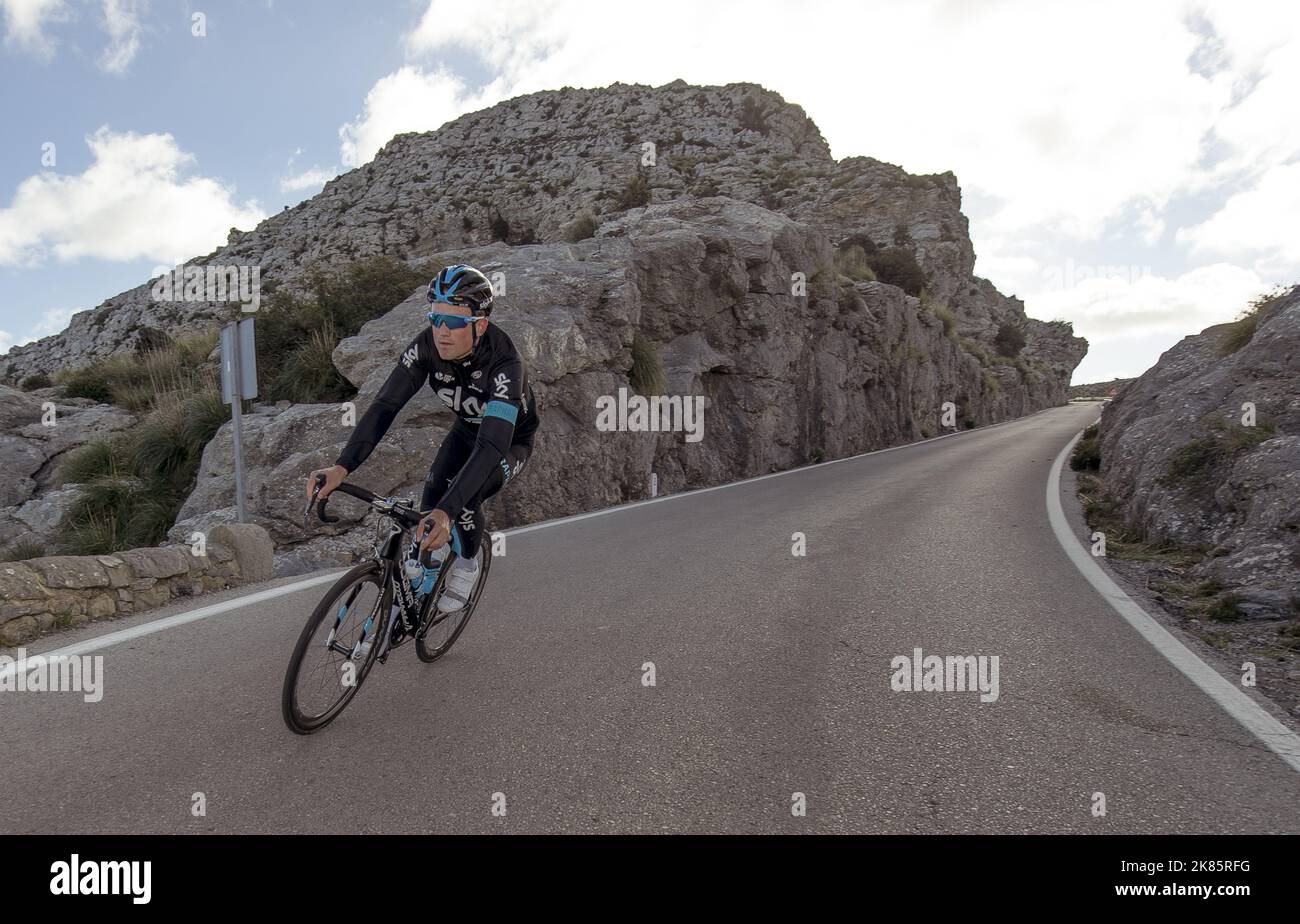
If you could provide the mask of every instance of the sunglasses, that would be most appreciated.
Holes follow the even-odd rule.
[[[481,317],[456,315],[430,311],[425,314],[435,327],[445,326],[452,330],[461,329],[477,321],[486,319]]]

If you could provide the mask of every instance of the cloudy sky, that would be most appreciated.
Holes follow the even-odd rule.
[[[238,229],[316,193],[330,176],[365,162],[396,132],[434,129],[452,118],[516,95],[569,85],[757,82],[805,107],[838,157],[869,155],[920,173],[953,170],[960,180],[982,276],[1025,300],[1030,316],[1068,319],[1093,344],[1076,383],[1139,374],[1180,337],[1235,316],[1250,298],[1276,284],[1300,281],[1300,43],[1300,4],[1283,2],[912,0],[905,2],[577,2],[573,0],[393,0],[359,3],[324,0],[0,0],[0,118],[0,349],[62,329],[70,315],[149,278],[155,267],[209,252]]]

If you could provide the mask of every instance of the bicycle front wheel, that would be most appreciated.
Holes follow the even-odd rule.
[[[491,542],[485,535],[482,547],[483,558],[481,574],[476,585],[464,607],[451,613],[441,613],[433,604],[440,596],[445,583],[447,568],[444,569],[433,592],[425,603],[425,613],[421,628],[416,634],[416,652],[421,661],[431,663],[445,654],[460,636],[467,624],[486,585],[491,561]]]
[[[282,694],[282,711],[285,724],[296,734],[309,734],[319,730],[336,718],[355,695],[374,663],[379,650],[390,596],[380,562],[370,561],[354,567],[334,584],[316,607],[299,637],[286,672]]]

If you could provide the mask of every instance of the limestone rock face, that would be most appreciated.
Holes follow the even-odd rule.
[[[43,545],[56,542],[67,510],[76,499],[76,489],[58,484],[58,466],[65,453],[91,440],[105,439],[135,422],[135,416],[121,409],[83,399],[55,397],[50,389],[31,395],[0,384],[0,471],[5,475],[0,480],[0,549],[23,540]],[[46,414],[46,406],[52,406],[52,413]]]
[[[1155,366],[1125,387],[1104,409],[1101,424],[1102,472],[1110,493],[1122,501],[1125,515],[1149,536],[1212,549],[1211,555],[1195,570],[1203,577],[1212,578],[1277,615],[1294,615],[1292,601],[1300,598],[1300,287],[1281,297],[1275,309],[1262,318],[1248,343],[1225,356],[1225,339],[1232,325],[1220,325],[1186,338],[1166,352]],[[1254,405],[1254,426],[1242,425],[1249,405]]]
[[[1023,305],[972,274],[975,257],[953,174],[917,176],[867,157],[837,160],[803,109],[752,83],[697,88],[679,81],[656,88],[630,85],[537,92],[459,118],[432,132],[396,136],[370,163],[335,178],[318,195],[266,220],[190,266],[257,266],[261,279],[299,291],[312,264],[331,269],[367,256],[473,263],[503,288],[493,318],[517,343],[528,365],[543,418],[533,461],[490,510],[497,526],[569,514],[647,496],[653,472],[661,492],[697,487],[933,435],[945,427],[992,423],[1064,402],[1066,383],[1087,347],[1067,326],[1027,319]],[[345,519],[333,526],[302,524],[303,483],[309,470],[333,462],[351,427],[346,406],[259,405],[246,420],[247,504],[276,544],[280,571],[345,561],[371,541],[360,504],[341,496],[333,508]],[[232,306],[198,301],[160,302],[147,282],[74,317],[67,331],[0,356],[0,380],[56,372],[173,336],[211,328]],[[415,494],[452,417],[428,391],[413,400],[356,480],[379,492]],[[596,402],[630,389],[634,355],[654,368],[658,392],[704,400],[704,439],[689,443],[680,432],[604,432],[596,428]],[[419,292],[338,345],[334,364],[359,390],[351,411],[358,417],[425,318]],[[178,542],[234,517],[231,434],[227,425],[206,448],[196,486],[170,536]],[[0,433],[0,454],[18,473],[3,499],[11,514],[44,490],[41,458]],[[886,251],[924,275],[911,281],[836,268],[853,245],[875,256]],[[1016,358],[994,356],[997,331],[1009,323],[1022,331],[1026,345]]]
[[[760,206],[720,196],[639,207],[599,225],[594,237],[574,244],[492,245],[458,251],[453,255],[507,280],[507,293],[492,317],[519,347],[530,373],[542,419],[532,462],[490,508],[497,528],[648,497],[652,471],[662,492],[697,487],[935,435],[942,429],[942,402],[951,401],[974,424],[991,423],[1061,403],[1078,351],[1051,356],[1021,370],[1010,364],[986,366],[944,330],[943,322],[895,286],[835,277],[831,244],[820,231]],[[343,523],[302,525],[303,486],[311,469],[332,464],[351,430],[343,404],[260,408],[245,420],[249,510],[281,546],[282,573],[325,560],[341,562],[367,545],[373,530],[357,527],[365,508],[345,496],[333,504]],[[704,409],[703,439],[690,443],[681,432],[604,432],[595,427],[599,399],[629,392],[634,339],[641,336],[658,356],[665,395],[700,396]],[[352,480],[379,492],[416,495],[438,444],[453,420],[451,413],[426,389],[402,411],[386,440]],[[424,321],[424,293],[418,292],[336,348],[333,362],[359,389],[354,413],[361,414]],[[171,538],[233,516],[233,470],[229,425],[207,447],[198,480]],[[798,271],[814,280],[805,296],[790,295],[790,279]]]
[[[313,261],[329,268],[380,253],[406,260],[472,248],[500,240],[512,245],[563,242],[580,215],[607,219],[636,206],[720,195],[763,206],[822,232],[833,245],[852,237],[909,251],[928,275],[928,292],[955,312],[962,335],[989,341],[999,322],[1024,319],[1023,306],[971,274],[975,259],[956,179],[951,173],[919,176],[865,156],[834,160],[824,139],[802,108],[755,84],[698,87],[678,81],[659,87],[618,84],[603,88],[544,91],[512,99],[453,120],[436,131],[397,135],[368,163],[328,182],[321,193],[245,232],[232,232],[228,244],[186,265],[211,266],[257,265],[262,276],[293,288]],[[50,373],[140,346],[161,332],[174,335],[210,329],[228,305],[199,301],[160,302],[153,298],[150,281],[76,315],[65,332],[13,350],[0,359],[0,379],[18,380],[38,370]],[[1045,352],[1049,340],[1068,353],[1077,349],[1069,332],[1032,325]]]

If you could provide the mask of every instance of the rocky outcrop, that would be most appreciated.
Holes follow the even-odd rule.
[[[65,453],[89,441],[106,438],[134,424],[135,416],[119,408],[95,403],[85,399],[56,397],[53,388],[27,394],[0,384],[0,470],[6,474],[0,481],[0,550],[22,540],[49,547],[57,543],[66,512],[77,496],[74,487],[59,485],[58,465]]]
[[[1073,399],[1102,399],[1114,397],[1126,386],[1134,380],[1130,378],[1117,378],[1109,382],[1101,382],[1071,385],[1068,390],[1068,398]]]
[[[833,245],[852,240],[869,247],[898,248],[912,255],[926,273],[929,295],[953,311],[960,335],[990,345],[999,325],[1009,321],[1030,328],[1042,351],[1072,354],[1079,348],[1067,329],[1025,319],[1021,302],[1000,295],[989,282],[972,276],[974,258],[956,179],[951,173],[917,176],[868,157],[834,160],[817,128],[801,108],[752,83],[699,88],[677,80],[660,88],[619,84],[597,89],[566,89],[529,94],[459,118],[434,132],[398,135],[368,164],[329,181],[321,193],[243,233],[232,229],[228,244],[188,265],[257,265],[262,277],[294,288],[313,261],[328,267],[379,254],[405,259],[471,249],[499,240],[513,245],[562,242],[573,236],[574,222],[584,215],[606,220],[637,206],[721,195],[762,206],[821,232]],[[162,332],[174,335],[210,328],[229,305],[203,301],[158,302],[146,283],[75,316],[67,331],[0,356],[0,377],[15,381],[37,371],[49,373],[137,347]]]
[[[0,645],[22,645],[45,630],[155,608],[176,597],[186,597],[243,583],[265,580],[271,576],[272,543],[264,531],[254,525],[223,525],[210,532],[200,555],[190,546],[139,549],[101,556],[53,556],[0,565]]]
[[[1217,326],[1185,339],[1165,353],[1154,367],[1123,389],[1104,409],[1100,427],[1102,472],[1109,494],[1117,500],[1125,517],[1150,539],[1206,549],[1208,556],[1192,570],[1194,575],[1229,589],[1241,599],[1241,611],[1257,617],[1295,616],[1300,610],[1300,287],[1280,296],[1258,316],[1253,336],[1234,352],[1232,339],[1244,340],[1242,322]]]
[[[499,243],[454,254],[505,280],[507,295],[493,317],[518,345],[528,364],[542,417],[533,462],[493,506],[494,525],[504,527],[647,497],[653,471],[663,492],[698,487],[935,435],[944,427],[942,403],[953,402],[958,427],[987,424],[1064,402],[1064,384],[1083,350],[1080,344],[1060,358],[1040,349],[1032,331],[1024,363],[985,363],[915,297],[891,285],[836,276],[832,245],[823,232],[776,212],[722,196],[671,202],[630,210],[599,225],[593,238],[573,244],[507,246]],[[284,572],[348,558],[370,538],[355,526],[365,508],[344,498],[337,506],[345,521],[332,529],[302,522],[302,488],[309,470],[332,463],[351,429],[341,405],[261,407],[245,421],[250,511],[281,545]],[[664,393],[705,398],[704,439],[687,443],[682,433],[602,432],[595,427],[596,399],[628,389],[634,341],[639,337],[659,355]],[[401,413],[389,438],[354,479],[379,492],[415,494],[452,415],[426,390]],[[359,388],[355,409],[363,411],[413,335],[423,326],[423,293],[417,293],[334,350],[335,365]],[[229,426],[206,449],[197,484],[172,535],[182,541],[188,531],[233,516],[233,480]],[[806,295],[791,294],[796,273],[810,280]]]
[[[679,81],[656,88],[623,85],[535,93],[456,119],[434,132],[397,136],[368,164],[329,181],[320,194],[242,233],[190,266],[257,266],[260,278],[297,291],[312,265],[333,269],[370,256],[473,262],[506,284],[494,315],[526,355],[544,417],[534,462],[494,507],[498,526],[567,514],[646,496],[653,472],[663,492],[701,486],[932,435],[944,426],[992,423],[1064,402],[1066,383],[1087,347],[1066,325],[1028,319],[1022,303],[977,277],[957,180],[951,173],[917,176],[867,157],[835,159],[804,110],[751,83],[697,88]],[[365,542],[356,504],[339,501],[345,520],[332,530],[301,524],[301,484],[310,468],[332,461],[350,426],[338,405],[258,406],[246,421],[249,510],[278,546],[282,571],[349,559]],[[51,373],[212,325],[231,305],[195,300],[160,303],[146,283],[74,318],[68,331],[0,356],[0,376],[15,381],[35,372]],[[680,433],[604,433],[594,428],[595,400],[629,388],[634,346],[662,372],[662,392],[706,399],[705,439],[686,443]],[[411,404],[360,479],[376,491],[414,493],[451,418],[425,395]],[[359,389],[355,411],[362,412],[397,355],[423,321],[417,294],[337,346],[334,363]],[[227,427],[206,448],[197,484],[171,534],[176,541],[233,517],[231,438]],[[997,355],[999,336],[1014,328],[1026,343],[1015,357]]]

